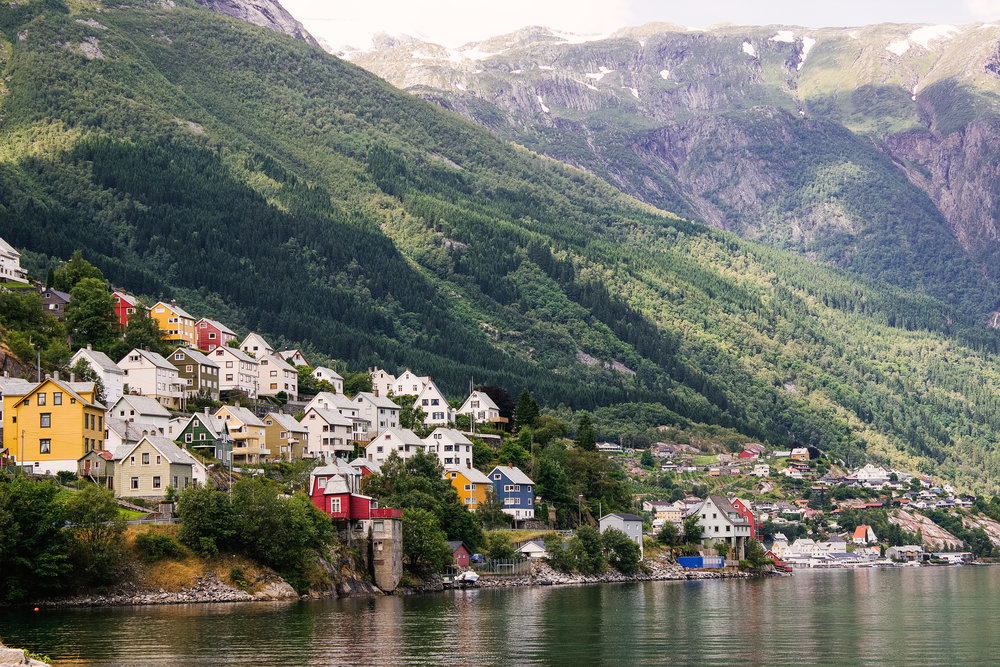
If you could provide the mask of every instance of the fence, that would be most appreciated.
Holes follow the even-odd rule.
[[[486,560],[481,563],[471,563],[472,569],[478,573],[499,575],[504,576],[525,576],[531,574],[531,562],[527,559],[518,558],[514,559],[508,559]]]

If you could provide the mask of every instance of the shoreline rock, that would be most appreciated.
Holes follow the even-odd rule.
[[[25,650],[8,647],[0,642],[0,667],[28,666],[35,667],[47,667],[48,663],[41,662],[27,657]]]

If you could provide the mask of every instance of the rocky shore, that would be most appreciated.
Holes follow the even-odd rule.
[[[47,663],[42,662],[28,657],[24,650],[7,647],[0,643],[0,667],[30,666],[35,667],[46,667]]]
[[[252,593],[232,586],[225,583],[215,576],[207,576],[198,580],[191,586],[178,591],[154,591],[122,592],[103,595],[88,595],[59,599],[39,601],[35,604],[40,607],[62,607],[85,606],[93,607],[110,606],[183,604],[200,603],[296,600],[300,597],[291,585],[280,579],[270,581],[257,591]]]
[[[652,559],[644,562],[647,571],[641,571],[629,576],[613,570],[596,575],[583,575],[576,573],[566,573],[554,569],[544,562],[533,564],[531,576],[481,576],[478,582],[479,588],[503,588],[523,586],[542,585],[542,582],[548,582],[552,585],[568,585],[637,582],[644,581],[714,579],[731,578],[750,578],[758,575],[749,572],[733,571],[691,571],[665,559]]]

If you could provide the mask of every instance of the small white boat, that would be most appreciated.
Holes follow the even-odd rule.
[[[478,581],[480,577],[478,574],[471,570],[466,570],[457,575],[454,579],[454,583],[462,585],[475,585]]]

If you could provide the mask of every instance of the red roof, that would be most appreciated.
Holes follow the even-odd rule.
[[[865,539],[870,526],[866,525],[860,525],[856,527],[853,537],[856,539]]]

